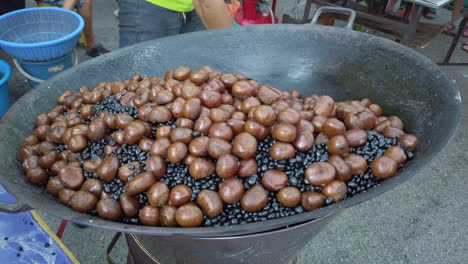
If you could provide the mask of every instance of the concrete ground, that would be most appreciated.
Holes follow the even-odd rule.
[[[464,148],[468,143],[467,129],[468,125],[467,108],[464,107],[460,126],[454,138],[446,149],[423,171],[402,185],[375,198],[346,210],[337,217],[316,237],[304,248],[300,255],[300,263],[466,263],[468,258],[468,182],[465,176],[467,171],[465,163],[468,159]],[[83,263],[106,263],[105,249],[115,233],[93,228],[81,228],[69,224],[62,238],[64,242],[78,259]],[[113,14],[116,5],[114,0],[95,1],[95,30],[98,40],[111,50],[117,49],[118,37],[117,20]],[[418,50],[436,62],[441,62],[452,38],[441,34],[426,47]],[[441,67],[457,82],[463,100],[468,100],[468,67]],[[15,69],[10,82],[10,92],[15,100],[31,89],[20,74]],[[127,252],[126,244],[121,238],[111,255],[119,263],[125,263]],[[61,220],[43,212],[40,213],[53,230],[57,230]],[[458,46],[453,56],[453,62],[468,62],[468,53],[461,52]],[[290,13],[293,5],[288,1],[279,1],[279,13]],[[449,18],[449,13],[443,10],[439,12],[439,17],[435,22],[446,22]],[[81,61],[89,59],[81,49],[79,55]],[[0,59],[11,61],[5,54],[0,52]],[[28,6],[32,6],[34,1],[28,0]]]

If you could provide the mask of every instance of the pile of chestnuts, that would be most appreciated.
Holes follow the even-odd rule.
[[[80,212],[97,215],[107,220],[152,226],[181,227],[213,226],[243,224],[290,216],[330,205],[379,185],[381,181],[394,176],[407,160],[411,159],[418,144],[418,137],[404,132],[403,122],[397,116],[384,116],[382,108],[368,99],[336,102],[330,96],[313,94],[302,98],[298,91],[283,91],[268,85],[263,85],[238,73],[223,73],[206,66],[194,71],[187,67],[182,66],[167,72],[164,77],[143,77],[137,74],[129,80],[99,83],[92,89],[82,85],[77,92],[65,91],[57,99],[58,105],[48,112],[37,115],[33,133],[24,139],[18,155],[28,181],[43,188],[63,203]]]

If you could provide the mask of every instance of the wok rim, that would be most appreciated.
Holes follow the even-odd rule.
[[[440,147],[427,155],[426,161],[415,168],[412,174],[400,174],[387,180],[382,184],[365,192],[335,204],[315,210],[291,216],[261,222],[218,227],[177,228],[159,227],[125,224],[118,222],[104,220],[99,217],[77,212],[60,203],[61,207],[66,207],[67,215],[57,215],[45,203],[44,207],[40,202],[32,201],[12,193],[18,200],[30,205],[41,205],[33,207],[55,216],[61,218],[84,225],[116,231],[143,235],[164,236],[197,237],[208,238],[246,235],[263,232],[268,232],[322,218],[375,197],[401,184],[417,174],[434,160],[451,141],[458,127],[461,116],[461,99],[459,91],[447,73],[443,72],[437,65],[428,58],[417,52],[407,47],[386,39],[345,29],[315,25],[303,25],[277,24],[275,25],[261,25],[226,28],[190,33],[153,40],[141,43],[112,52],[113,54],[118,56],[139,47],[144,47],[149,43],[155,43],[174,38],[188,38],[194,34],[204,34],[208,37],[233,30],[242,31],[264,31],[293,30],[297,33],[338,34],[343,38],[366,38],[383,48],[402,53],[417,60],[428,72],[437,72],[442,80],[448,84],[445,89],[455,95],[454,102],[456,103],[454,116],[449,117],[455,121],[455,126],[451,128],[444,139],[440,141]],[[41,84],[27,93],[19,99],[4,116],[9,116],[13,109],[19,108],[30,97],[34,97],[39,93],[46,90],[49,83],[59,77],[55,76]],[[61,73],[61,77],[72,74],[76,69],[107,60],[108,54],[82,63]],[[0,182],[8,192],[12,187],[9,181],[0,176]],[[4,128],[5,118],[1,118],[0,123],[0,135]]]

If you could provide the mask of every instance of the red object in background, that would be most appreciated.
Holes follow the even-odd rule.
[[[272,20],[270,12],[265,13],[265,14],[261,12],[257,12],[257,0],[243,0],[242,12],[237,13],[234,19],[240,25],[264,24],[272,24]],[[273,0],[273,8],[272,6],[273,15],[275,14],[276,4],[277,0]],[[278,23],[279,19],[275,15],[274,19],[275,23]]]

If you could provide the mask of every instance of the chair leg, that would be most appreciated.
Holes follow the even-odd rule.
[[[121,232],[117,232],[111,241],[106,250],[107,260],[109,264],[116,264],[117,262],[110,256],[111,252],[115,246],[115,245],[122,234]]]
[[[464,18],[461,22],[457,33],[453,39],[450,47],[446,55],[444,61],[443,59],[443,64],[447,64],[451,58],[451,57],[456,46],[460,38],[463,33],[465,27],[466,27],[468,20],[468,18]]]

